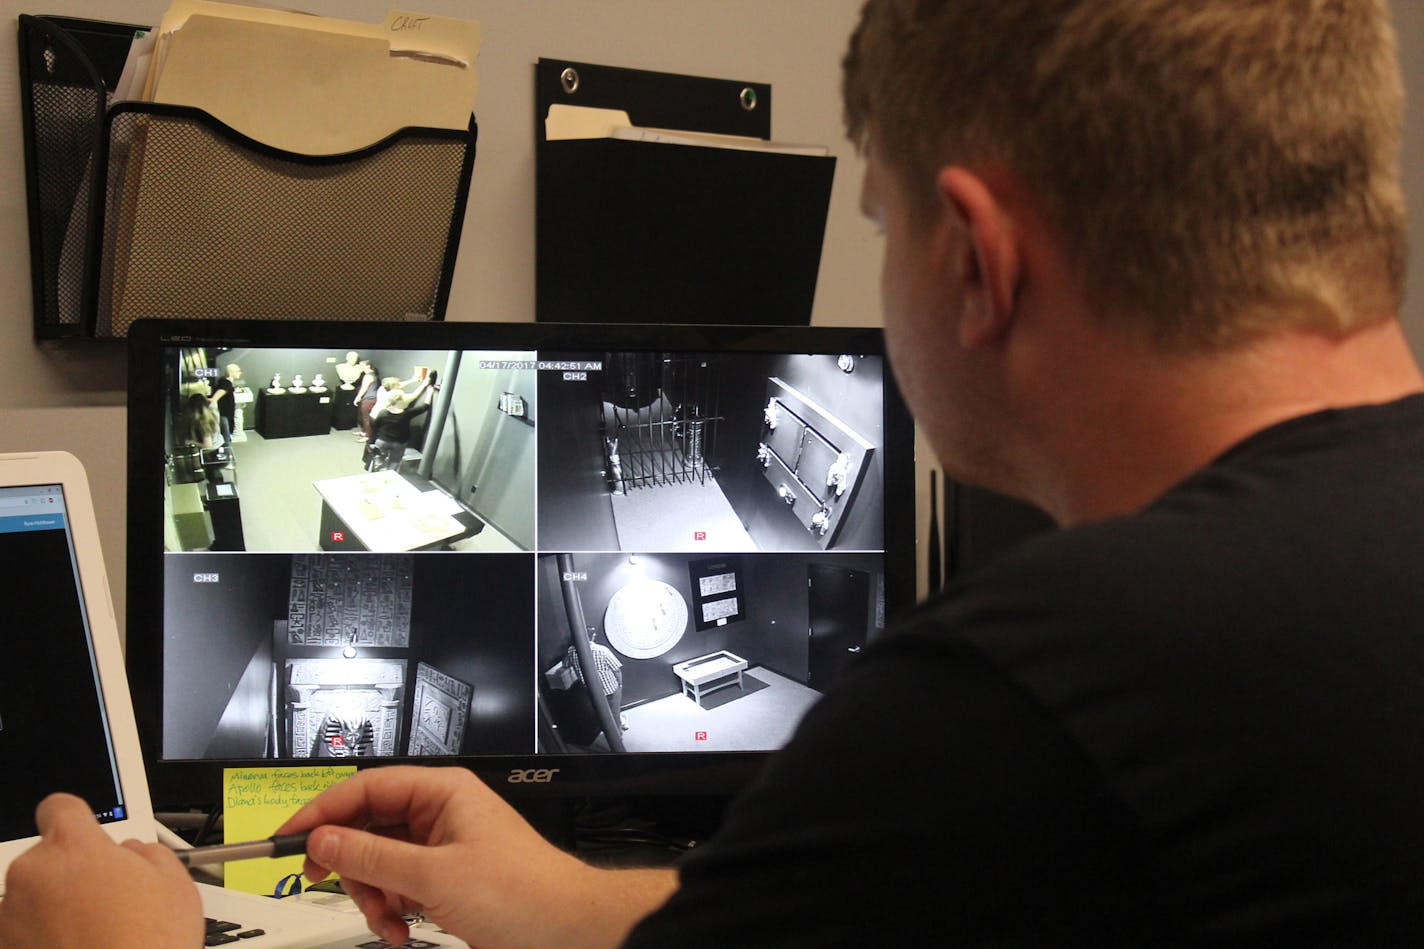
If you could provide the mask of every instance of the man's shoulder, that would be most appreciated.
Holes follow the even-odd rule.
[[[1222,775],[1245,769],[1263,749],[1293,750],[1327,774],[1336,765],[1314,753],[1325,730],[1336,736],[1371,729],[1368,708],[1392,707],[1424,728],[1424,704],[1408,671],[1424,664],[1424,639],[1416,633],[1424,602],[1424,473],[1417,422],[1424,401],[1296,420],[1240,447],[1139,514],[1036,537],[953,584],[942,597],[919,608],[867,653],[888,677],[908,662],[961,666],[966,659],[1015,685],[1088,747],[1108,775],[1129,774],[1143,743],[1181,747],[1180,730],[1189,722],[1204,761],[1216,761]]]
[[[1117,629],[1129,636],[1165,625],[1235,630],[1234,608],[1280,600],[1282,609],[1307,608],[1311,601],[1346,596],[1366,615],[1370,604],[1358,602],[1366,578],[1374,588],[1424,567],[1424,395],[1381,406],[1323,412],[1290,420],[1259,433],[1191,476],[1141,512],[1030,538],[990,563],[958,579],[941,599],[919,610],[909,625],[922,633],[988,629],[995,638],[1047,622],[1056,635],[1080,622],[1100,631]],[[1399,582],[1401,602],[1409,602],[1415,583]]]

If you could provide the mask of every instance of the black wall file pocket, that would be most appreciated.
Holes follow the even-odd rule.
[[[771,88],[767,85],[542,59],[537,64],[537,319],[547,321],[790,324],[810,323],[835,164],[834,157],[750,142],[746,146],[710,144],[666,129],[763,140],[770,138]],[[625,112],[632,125],[628,137],[548,138],[544,122],[555,105]]]

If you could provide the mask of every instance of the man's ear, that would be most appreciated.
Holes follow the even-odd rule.
[[[964,167],[948,166],[938,172],[936,186],[950,221],[961,228],[965,239],[960,245],[963,256],[957,265],[964,303],[963,316],[959,323],[959,341],[965,348],[996,342],[1009,330],[1014,315],[1022,261],[1014,219],[985,179]]]

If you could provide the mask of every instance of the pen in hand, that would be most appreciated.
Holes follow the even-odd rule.
[[[257,858],[271,858],[304,854],[308,833],[273,836],[264,840],[207,846],[175,851],[179,861],[188,867]]]

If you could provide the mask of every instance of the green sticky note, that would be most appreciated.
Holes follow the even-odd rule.
[[[224,768],[224,842],[233,843],[264,839],[273,835],[279,826],[321,791],[356,771],[354,764],[303,767]],[[227,863],[224,867],[225,887],[271,896],[284,876],[301,873],[304,859],[301,855],[279,858],[261,858]]]

